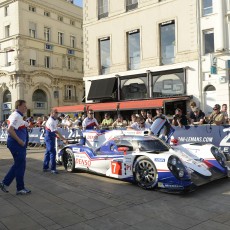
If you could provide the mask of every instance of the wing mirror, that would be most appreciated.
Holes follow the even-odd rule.
[[[130,149],[127,147],[118,147],[118,151],[120,152],[124,152],[124,155],[126,155],[128,150]]]

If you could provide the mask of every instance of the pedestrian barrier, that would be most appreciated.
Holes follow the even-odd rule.
[[[226,153],[230,153],[230,125],[223,126],[209,125],[203,125],[201,126],[186,126],[182,128],[180,127],[174,127],[175,131],[173,135],[177,140],[178,138],[179,143],[189,143],[193,142],[200,143],[210,143],[215,145],[219,147]],[[31,147],[45,147],[44,137],[45,133],[45,129],[37,127],[29,130],[28,135],[29,133],[29,140],[28,145]],[[59,132],[67,139],[74,139],[80,136],[83,136],[82,131],[78,129],[69,129],[59,128]],[[0,129],[0,145],[6,145],[7,135],[8,135],[6,129]]]

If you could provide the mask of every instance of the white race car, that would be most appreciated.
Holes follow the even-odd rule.
[[[193,144],[170,146],[156,136],[146,135],[145,131],[138,131],[116,130],[104,132],[91,130],[85,133],[87,145],[77,144],[67,145],[59,151],[59,157],[67,171],[71,172],[78,169],[84,170],[114,178],[137,183],[141,187],[145,189],[151,189],[155,188],[162,189],[169,192],[175,192],[190,191],[201,185],[220,178],[229,176],[229,168],[227,164],[225,156],[214,146],[209,144],[203,145],[197,144]]]

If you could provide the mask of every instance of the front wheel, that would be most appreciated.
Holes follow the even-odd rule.
[[[72,150],[67,148],[66,150],[65,148],[65,152],[63,156],[63,164],[66,170],[66,171],[71,172],[73,172],[75,168],[75,158],[73,153]]]
[[[134,164],[134,178],[136,182],[138,185],[139,186],[144,189],[151,189],[155,187],[157,183],[158,177],[157,170],[154,164],[148,157],[142,156],[137,159]]]

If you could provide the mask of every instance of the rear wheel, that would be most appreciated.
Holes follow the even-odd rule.
[[[69,172],[73,172],[75,169],[75,158],[73,153],[72,150],[67,148],[66,150],[65,148],[65,152],[63,156],[63,162],[65,169]]]
[[[156,186],[158,177],[157,170],[154,164],[148,157],[142,156],[137,159],[134,164],[134,178],[136,182],[138,185],[139,186],[144,189],[151,189],[155,187]]]

